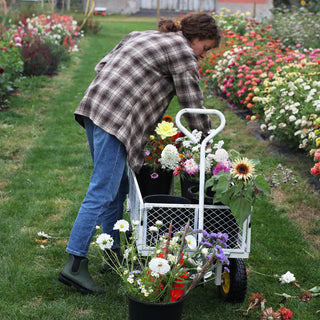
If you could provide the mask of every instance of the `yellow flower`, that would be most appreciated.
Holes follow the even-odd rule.
[[[312,157],[315,153],[316,149],[311,149],[309,152],[310,156]]]
[[[154,135],[150,135],[150,140],[154,140],[155,139]]]
[[[305,4],[307,3],[303,0],[301,2],[302,7],[303,6],[307,5]]]
[[[177,128],[174,127],[174,123],[165,121],[161,121],[163,122],[159,123],[155,131],[157,131],[155,132],[161,136],[161,139],[166,139],[164,138],[170,137],[176,134],[177,134]]]
[[[320,137],[316,139],[316,147],[319,147],[320,145]]]
[[[254,172],[255,171],[253,162],[247,158],[240,159],[240,158],[234,162],[232,166],[231,173],[234,174],[237,179],[246,181],[247,180],[251,178]]]

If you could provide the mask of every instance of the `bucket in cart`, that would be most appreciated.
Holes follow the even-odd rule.
[[[150,166],[144,165],[136,176],[139,186],[142,197],[150,195],[161,194],[169,194],[172,184],[173,179],[173,175],[172,171],[164,170],[160,168],[155,170]],[[157,178],[153,178],[153,174],[155,174]]]

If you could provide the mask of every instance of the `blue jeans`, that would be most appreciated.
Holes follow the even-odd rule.
[[[113,248],[120,247],[120,241],[119,232],[112,229],[117,220],[122,219],[123,215],[123,206],[128,190],[128,183],[126,159],[127,155],[124,145],[116,138],[95,125],[89,118],[84,118],[85,127],[91,154],[94,166],[87,193],[82,203],[77,217],[73,226],[66,251],[71,254],[79,256],[86,256],[89,249],[89,245],[96,230],[96,226],[102,226],[102,232],[110,234],[114,240]]]

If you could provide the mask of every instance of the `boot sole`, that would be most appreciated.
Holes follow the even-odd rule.
[[[82,286],[78,284],[70,279],[66,277],[60,273],[58,280],[62,283],[68,286],[72,286],[74,287],[83,294],[85,295],[89,294],[93,294],[94,293],[93,291]]]

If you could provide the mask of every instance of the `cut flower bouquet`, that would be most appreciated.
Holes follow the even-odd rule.
[[[237,220],[240,225],[244,222],[247,217],[254,208],[256,201],[270,194],[270,188],[269,184],[263,175],[258,173],[257,166],[259,161],[249,159],[240,155],[237,151],[233,150],[228,151],[222,148],[223,144],[223,140],[218,143],[219,147],[215,153],[215,159],[218,163],[213,168],[211,177],[206,182],[206,188],[210,188],[214,193],[213,203],[220,202],[230,207]]]
[[[256,200],[263,198],[270,193],[270,185],[262,174],[258,174],[257,166],[260,162],[257,160],[251,160],[242,156],[235,150],[226,151],[223,147],[225,141],[221,140],[216,143],[210,142],[205,151],[205,179],[206,177],[205,189],[207,194],[213,195],[212,204],[219,203],[229,206],[240,225],[242,224],[250,213],[255,204]],[[176,176],[180,174],[194,179],[197,182],[199,178],[200,156],[200,152],[202,132],[195,130],[191,133],[196,137],[196,143],[192,142],[186,137],[180,137],[176,139],[176,144],[180,153],[180,162],[173,173]]]
[[[143,256],[139,253],[135,244],[137,235],[135,230],[139,222],[132,221],[132,233],[131,237],[122,237],[121,254],[116,254],[111,248],[113,244],[113,239],[107,234],[101,233],[96,240],[96,244],[102,249],[101,253],[103,260],[120,278],[128,295],[138,300],[156,303],[165,303],[178,301],[187,295],[197,284],[203,278],[213,278],[216,266],[220,264],[229,264],[228,260],[225,256],[223,250],[227,245],[228,234],[219,233],[212,233],[210,234],[203,230],[193,230],[188,224],[178,232],[172,233],[172,221],[167,234],[160,235],[159,230],[163,223],[161,221],[157,221],[154,226],[149,227],[153,237],[148,256]],[[119,220],[113,228],[125,233],[129,230],[130,224],[125,220]],[[202,239],[198,243],[197,238],[201,235]],[[106,252],[109,252],[106,259]]]
[[[181,175],[193,178],[199,178],[200,158],[200,151],[202,136],[202,132],[195,129],[192,132],[192,134],[195,138],[196,142],[192,142],[189,138],[185,136],[181,136],[176,139],[175,144],[179,150],[180,162],[176,167],[173,174],[176,176]],[[218,148],[218,145],[209,145],[206,149],[205,164],[205,168],[206,174],[210,173],[213,166],[216,162],[215,155],[212,154],[212,148]]]
[[[174,145],[175,141],[180,135],[180,133],[174,125],[172,117],[168,116],[164,116],[162,122],[158,124],[153,135],[150,135],[149,140],[146,145],[144,149],[145,164],[146,164],[153,168],[152,178],[157,178],[156,170],[160,168],[167,170],[174,170],[179,162],[180,161],[179,154],[177,149]]]

